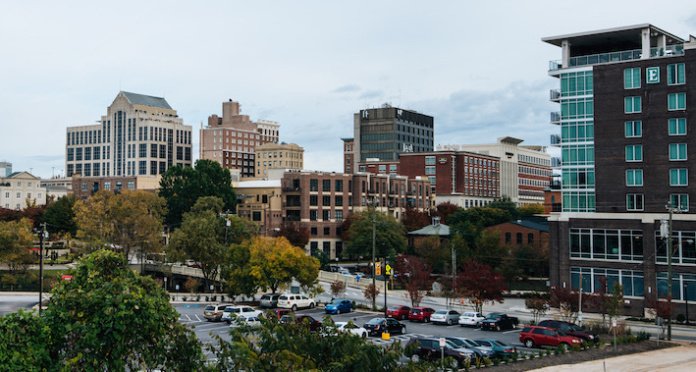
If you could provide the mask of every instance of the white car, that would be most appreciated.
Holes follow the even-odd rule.
[[[315,299],[309,298],[307,295],[286,293],[281,295],[278,299],[277,307],[291,309],[295,311],[299,308],[314,308],[316,303]]]
[[[240,316],[231,322],[230,327],[234,328],[242,326],[255,327],[261,326],[261,322],[257,316]]]
[[[460,313],[454,310],[450,310],[442,309],[444,310],[439,310],[430,315],[430,321],[435,324],[445,324],[450,325],[455,324],[459,321]]]
[[[334,322],[335,325],[338,331],[347,332],[359,336],[363,338],[367,338],[368,333],[366,329],[355,324],[351,322]]]
[[[478,312],[464,312],[460,317],[458,323],[462,326],[471,326],[476,327],[480,326],[480,322],[484,320],[485,318],[482,313]]]
[[[246,306],[227,306],[224,310],[222,316],[221,321],[225,321],[229,324],[233,321],[235,317],[258,317],[263,311],[253,309],[252,307]]]

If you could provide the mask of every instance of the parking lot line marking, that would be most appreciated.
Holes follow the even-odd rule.
[[[511,330],[509,331],[503,332],[503,334],[507,334],[512,333],[521,332],[521,329],[513,329],[515,330]]]
[[[192,320],[189,314],[185,314],[186,317],[188,321],[192,321]]]
[[[202,321],[199,316],[199,315],[196,314],[195,316],[197,320],[198,321]]]

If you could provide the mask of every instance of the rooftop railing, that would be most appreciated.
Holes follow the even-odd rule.
[[[596,54],[581,56],[571,57],[569,61],[569,67],[574,67],[624,61],[642,59],[642,49],[631,50]],[[670,45],[664,48],[659,47],[651,48],[650,53],[650,58],[669,56],[683,55],[684,51],[683,44],[676,44],[674,45]],[[557,70],[562,68],[562,64],[560,60],[549,61],[549,70],[552,71]]]

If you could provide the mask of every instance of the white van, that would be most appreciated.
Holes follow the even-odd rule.
[[[299,308],[314,308],[316,303],[315,299],[312,299],[305,295],[301,294],[283,293],[278,299],[278,307],[291,309],[295,311]]]

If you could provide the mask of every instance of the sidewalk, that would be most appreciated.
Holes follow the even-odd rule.
[[[607,371],[618,372],[637,372],[660,371],[679,372],[696,371],[696,345],[685,345],[671,348],[652,351],[636,354],[632,354],[600,360],[573,364],[559,365],[533,370],[539,372],[574,371],[592,372],[596,371],[601,372]]]

